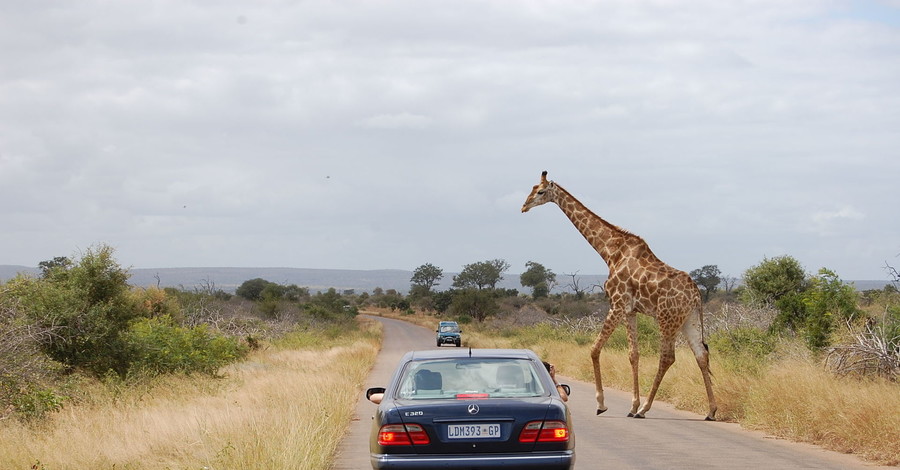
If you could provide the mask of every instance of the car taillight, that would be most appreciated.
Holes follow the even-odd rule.
[[[565,423],[561,421],[533,421],[526,424],[519,436],[519,441],[524,443],[535,442],[566,442],[569,438],[569,434],[568,429]]]
[[[378,436],[378,445],[412,445],[410,444],[422,445],[429,444],[430,440],[427,434],[420,425],[412,424],[403,425],[401,424],[395,424],[391,425],[385,425],[381,427]]]

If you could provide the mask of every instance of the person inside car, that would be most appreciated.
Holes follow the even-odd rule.
[[[556,369],[554,365],[549,363],[545,361],[542,361],[545,367],[548,371],[560,396],[563,401],[568,401],[568,395],[565,389],[557,380],[555,375],[556,373]]]

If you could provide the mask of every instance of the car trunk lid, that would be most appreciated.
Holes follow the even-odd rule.
[[[430,444],[415,446],[418,453],[473,453],[528,452],[535,448],[535,442],[520,442],[519,437],[526,423],[545,420],[551,402],[549,397],[526,398],[508,399],[502,398],[478,399],[437,400],[425,402],[414,400],[403,400],[400,415],[405,424],[418,424],[424,427],[431,440]]]

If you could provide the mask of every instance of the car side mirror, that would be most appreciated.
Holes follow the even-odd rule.
[[[372,403],[380,404],[381,401],[386,390],[384,387],[373,387],[366,390],[366,396],[367,400],[374,402]],[[378,395],[374,397],[373,395]]]
[[[571,389],[569,385],[567,384],[561,384],[561,386],[566,393],[566,394],[570,396],[571,394]]]

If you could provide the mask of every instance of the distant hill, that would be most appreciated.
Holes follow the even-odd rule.
[[[37,275],[41,272],[38,268],[31,268],[23,266],[11,265],[0,265],[0,282],[4,282],[16,276],[20,273],[32,275]]]
[[[203,267],[199,268],[134,268],[129,271],[131,275],[128,283],[140,287],[155,286],[180,288],[189,290],[210,285],[227,292],[233,292],[245,281],[257,278],[284,285],[294,284],[308,288],[312,291],[322,291],[334,288],[340,291],[352,289],[358,293],[370,292],[379,287],[385,290],[392,289],[405,294],[409,290],[412,271],[398,270],[354,270],[287,268],[266,268]],[[0,265],[0,282],[10,279],[21,273],[36,275],[40,273],[39,269],[22,266]],[[531,290],[523,288],[519,282],[519,274],[507,274],[497,287],[527,292]],[[579,275],[579,288],[588,288],[592,285],[602,283],[606,276],[592,275]],[[436,290],[445,290],[451,286],[454,273],[445,273]],[[558,276],[558,280],[564,283],[563,287],[556,290],[566,290],[565,285],[572,281],[570,277]]]
[[[358,293],[370,292],[379,287],[385,290],[392,289],[405,294],[409,291],[413,271],[399,270],[349,270],[294,268],[160,268],[158,269],[132,269],[130,283],[137,286],[156,286],[158,277],[160,287],[173,287],[190,289],[212,283],[217,288],[231,293],[245,281],[256,278],[260,278],[283,285],[295,284],[313,291],[320,291],[334,288],[339,291],[353,289]],[[531,290],[523,288],[519,281],[519,274],[511,274],[507,273],[497,287],[527,292]],[[579,287],[586,288],[595,283],[602,283],[607,276],[585,275],[579,277]],[[445,290],[451,286],[453,276],[458,273],[446,273],[435,290]],[[571,279],[557,278],[570,283]]]
[[[200,267],[196,268],[131,268],[130,275],[129,284],[141,287],[153,286],[191,289],[208,285],[232,293],[245,281],[256,278],[260,278],[276,283],[286,285],[294,284],[315,291],[333,288],[340,290],[353,289],[358,292],[371,291],[377,287],[405,292],[409,289],[412,272],[400,270],[339,270],[292,268],[259,268]],[[22,266],[0,265],[0,282],[10,279],[21,273],[38,276],[40,269]]]
[[[155,286],[191,289],[200,286],[212,285],[227,292],[233,292],[244,282],[251,279],[260,278],[279,284],[288,285],[294,284],[308,288],[312,291],[320,291],[334,288],[339,291],[354,289],[357,293],[372,292],[375,288],[380,287],[385,290],[392,289],[402,292],[408,291],[412,272],[400,270],[341,270],[290,268],[159,268],[157,269],[132,269],[130,283],[137,286]]]
[[[392,289],[405,294],[409,290],[412,271],[398,270],[349,270],[294,268],[266,268],[203,267],[197,268],[131,268],[130,284],[141,287],[153,286],[181,288],[189,290],[210,285],[227,292],[233,292],[245,281],[257,278],[284,285],[295,284],[317,292],[333,288],[340,291],[352,289],[358,293],[371,292],[378,287],[385,290]],[[38,275],[39,269],[22,266],[0,265],[0,282],[13,278],[19,273]],[[579,288],[589,290],[592,285],[602,285],[607,275],[577,275]],[[506,273],[498,287],[530,292],[519,283],[519,274]],[[858,290],[882,289],[889,281],[862,280],[853,282]],[[571,276],[557,274],[557,281],[561,284],[553,292],[572,291],[566,286],[572,282]],[[445,273],[436,290],[445,290],[451,286],[454,273]]]

